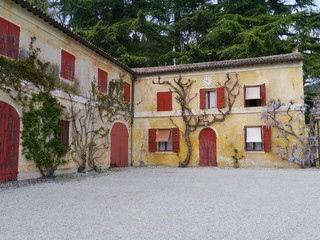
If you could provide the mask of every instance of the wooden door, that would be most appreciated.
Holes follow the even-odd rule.
[[[199,166],[217,166],[216,151],[216,136],[215,131],[209,128],[205,128],[200,132],[199,137]]]
[[[121,123],[117,123],[113,125],[111,132],[111,164],[110,162],[111,167],[127,167],[128,165],[128,133],[127,129],[125,125]]]
[[[20,120],[18,114],[14,108],[8,104],[4,102],[0,101],[0,182],[12,181],[17,180],[18,168],[19,149],[20,129]]]

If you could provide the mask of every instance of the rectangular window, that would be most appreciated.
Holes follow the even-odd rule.
[[[129,83],[125,82],[124,85],[124,99],[125,101],[130,103],[131,95],[131,85]]]
[[[19,51],[19,47],[20,27],[0,17],[0,54],[14,59],[18,59]]]
[[[169,129],[165,130],[159,130],[157,131],[156,142],[158,142],[158,150],[161,151],[172,151],[172,137],[171,130]]]
[[[263,150],[262,145],[262,131],[261,127],[247,127],[246,130],[246,150],[249,151],[261,151]]]
[[[214,90],[207,90],[209,91],[205,91],[205,107],[206,109],[215,108],[216,106],[216,91]]]
[[[245,107],[249,107],[264,106],[266,105],[266,97],[265,84],[257,86],[244,86],[245,105]]]
[[[60,74],[62,78],[72,81],[74,80],[75,66],[75,56],[70,53],[67,52],[63,50],[61,52],[61,70]]]
[[[172,93],[171,91],[169,92],[158,92],[157,95],[157,111],[172,111]]]
[[[62,121],[61,119],[60,124],[60,144],[64,146],[69,146],[69,121]]]
[[[245,147],[246,151],[258,151],[271,152],[272,148],[271,127],[266,126],[264,125],[265,126],[249,127],[245,127]]]
[[[98,69],[98,90],[101,92],[106,93],[107,91],[108,78],[108,74],[107,72],[102,70],[103,69]]]
[[[200,89],[200,109],[209,109],[216,108],[220,109],[224,108],[225,102],[224,104],[225,101],[224,96],[225,98],[224,92],[224,88],[220,87],[221,88],[211,89]]]
[[[180,132],[178,128],[173,128],[171,129],[149,129],[148,133],[149,152],[179,152],[180,150],[180,142],[179,144],[180,136]]]

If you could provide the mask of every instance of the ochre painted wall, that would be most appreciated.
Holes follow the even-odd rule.
[[[228,72],[233,78],[237,72],[241,84],[240,93],[237,98],[231,113],[224,122],[216,123],[209,127],[213,129],[217,136],[217,160],[218,166],[232,166],[233,162],[232,157],[234,148],[238,150],[245,156],[240,162],[240,166],[283,167],[293,166],[282,160],[277,156],[275,146],[276,142],[274,138],[277,134],[277,130],[272,129],[273,143],[272,152],[268,153],[262,152],[246,152],[245,147],[244,126],[260,126],[264,125],[263,121],[259,119],[265,107],[244,107],[244,100],[243,85],[255,85],[266,84],[266,96],[267,100],[272,98],[279,99],[283,102],[288,102],[292,99],[296,99],[296,104],[301,104],[303,94],[302,63],[287,63],[285,64],[261,65],[241,68],[219,69],[210,71],[186,72],[175,74],[164,74],[160,75],[161,81],[172,81],[180,75],[184,79],[196,80],[190,92],[191,97],[197,95],[192,101],[190,105],[195,114],[200,114],[204,112],[200,108],[199,88],[214,88],[218,87],[218,82],[223,83]],[[151,83],[158,80],[159,75],[151,75],[138,78],[135,82],[135,102],[140,104],[135,105],[135,116],[133,128],[133,161],[134,165],[138,165],[142,162],[147,165],[159,165],[178,166],[179,162],[183,160],[187,153],[187,148],[183,137],[180,133],[180,153],[166,152],[158,152],[152,153],[148,152],[148,128],[174,128],[175,126],[170,120],[170,116],[182,132],[184,131],[184,124],[180,115],[180,109],[178,103],[174,100],[175,93],[173,93],[173,111],[161,112],[157,112],[157,92],[168,91],[169,87],[165,85],[158,85]],[[193,147],[193,151],[190,166],[199,166],[199,132],[204,128],[199,128],[190,135]],[[207,87],[203,85],[203,78],[209,76],[214,80],[211,85]],[[217,109],[206,109],[206,114],[218,114]]]

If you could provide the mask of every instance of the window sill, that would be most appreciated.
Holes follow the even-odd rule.
[[[174,154],[174,152],[172,151],[157,151],[156,154],[166,155],[169,154]]]
[[[263,151],[245,151],[245,153],[250,154],[264,154],[267,152]]]

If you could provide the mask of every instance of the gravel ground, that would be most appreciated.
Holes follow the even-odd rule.
[[[120,239],[157,239],[161,240],[176,239],[186,240],[191,239],[250,239],[291,240],[320,239],[320,169],[250,169],[194,168],[181,169],[173,168],[129,168],[105,172],[101,174],[82,177],[65,178],[37,183],[17,184],[0,188],[0,240],[25,239],[51,239],[55,240],[105,239],[115,240]]]

